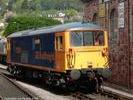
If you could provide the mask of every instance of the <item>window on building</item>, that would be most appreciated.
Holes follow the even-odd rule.
[[[118,20],[117,22],[117,18],[116,14],[117,16],[116,11],[117,10],[113,9],[110,14],[110,34],[111,42],[116,43],[117,41],[117,34],[118,34],[116,30],[118,29],[117,25],[119,24],[117,24]]]
[[[95,24],[98,24],[98,16],[96,12],[93,16],[92,22]]]

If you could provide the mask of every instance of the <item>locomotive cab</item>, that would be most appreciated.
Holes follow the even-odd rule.
[[[74,30],[76,31],[71,31],[69,35],[69,39],[67,43],[69,43],[69,47],[68,50],[69,54],[73,54],[73,58],[71,59],[72,61],[71,60],[71,65],[67,64],[68,69],[71,68],[81,69],[85,69],[91,67],[94,69],[99,68],[105,68],[107,65],[108,57],[107,53],[108,55],[108,45],[107,40],[108,42],[107,38],[108,39],[106,31],[98,30],[92,31],[94,30],[84,30],[86,31],[82,30],[83,31],[79,30]],[[66,62],[69,63],[69,61]]]
[[[87,85],[89,84],[93,89],[97,87],[94,86],[98,86],[95,84],[99,84],[99,87],[96,88],[98,89],[102,83],[104,77],[106,77],[110,75],[110,71],[108,69],[108,35],[106,31],[102,30],[83,30],[85,29],[80,30],[74,29],[67,30],[67,31],[63,33],[56,33],[55,46],[56,44],[56,68],[60,69],[58,70],[63,70],[67,73],[69,77],[68,79],[72,81],[71,82],[69,86],[71,89],[76,88],[72,86],[74,86],[74,83],[89,87],[89,89],[91,88]],[[59,67],[61,66],[66,66],[64,67]],[[92,81],[87,81],[90,80]]]

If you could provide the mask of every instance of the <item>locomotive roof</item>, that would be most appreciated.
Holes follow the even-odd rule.
[[[41,34],[49,33],[60,32],[71,30],[82,30],[80,29],[85,30],[101,30],[102,28],[100,26],[90,23],[74,22],[72,23],[70,23],[58,25],[47,27],[35,29],[28,30],[16,32],[8,36],[8,38],[18,37],[27,36]]]

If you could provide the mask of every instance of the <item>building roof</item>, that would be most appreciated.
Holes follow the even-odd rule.
[[[36,29],[27,30],[23,31],[16,32],[8,36],[8,38],[18,37],[27,36],[35,35],[40,34],[50,33],[59,32],[67,31],[74,30],[82,30],[80,29],[85,30],[101,30],[102,28],[100,26],[90,23],[74,22],[72,23],[70,23],[58,25],[47,27]]]

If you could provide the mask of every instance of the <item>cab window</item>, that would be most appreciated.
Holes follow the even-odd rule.
[[[103,46],[104,44],[104,32],[102,31],[75,31],[70,33],[71,41],[70,39],[71,46]]]
[[[76,46],[82,46],[83,44],[83,37],[82,32],[72,32],[71,35],[71,45]]]
[[[104,44],[104,36],[103,32],[97,32],[96,34],[95,32],[94,39],[94,45],[97,46],[103,46]]]
[[[92,34],[94,33],[90,32],[84,32],[83,35],[84,39],[83,43],[84,41],[84,46],[93,46],[93,35]]]

